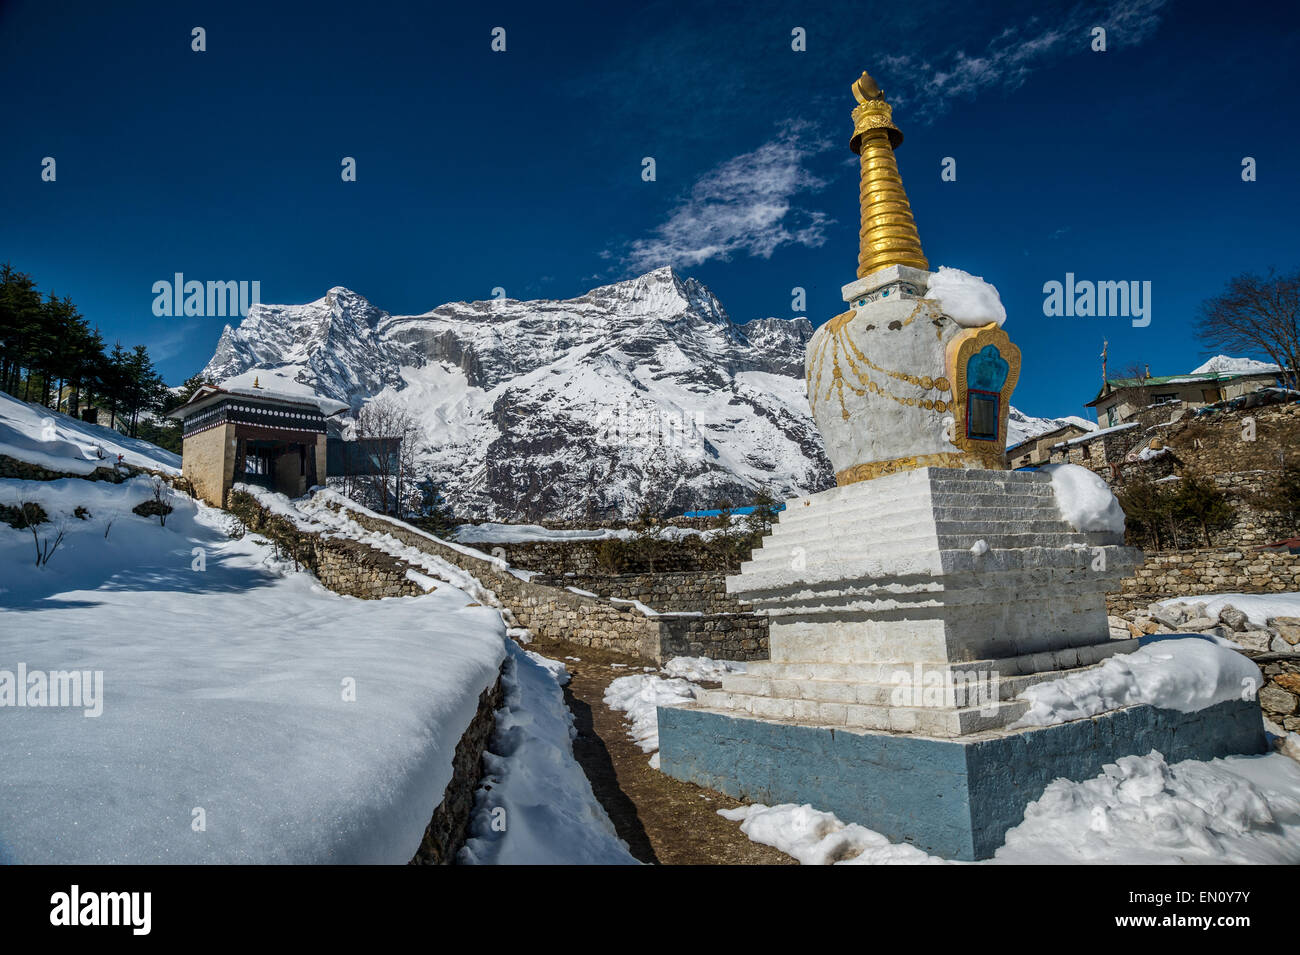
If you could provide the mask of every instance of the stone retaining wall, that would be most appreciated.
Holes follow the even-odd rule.
[[[664,659],[680,656],[703,656],[715,659],[747,661],[769,659],[769,636],[768,617],[763,614],[723,614],[717,615],[666,617],[660,618],[664,628],[661,638],[660,653]]]
[[[165,472],[107,460],[87,474],[54,470],[5,455],[0,455],[0,479],[39,481],[51,481],[72,478],[91,481],[106,481],[112,483],[121,483],[137,475],[159,476],[175,488],[192,496],[192,486],[188,480],[180,476]]]
[[[418,570],[407,563],[354,540],[301,529],[285,518],[267,511],[251,494],[233,490],[229,496],[229,510],[250,530],[272,540],[280,554],[311,571],[326,587],[338,593],[363,599],[378,599],[394,596],[417,596],[425,592],[421,586],[406,576],[409,570]]]
[[[1300,590],[1300,555],[1267,551],[1252,551],[1236,549],[1202,549],[1196,550],[1150,554],[1132,577],[1122,580],[1121,590],[1107,596],[1108,612],[1116,615],[1157,601],[1176,597],[1229,592],[1252,593],[1270,593]]]
[[[654,545],[640,545],[636,539],[626,540],[607,538],[602,539],[475,543],[474,548],[503,558],[513,565],[553,577],[569,576],[600,577],[618,575],[697,572],[713,570],[736,572],[740,560],[733,560],[734,567],[722,566],[727,560],[698,537],[659,541]]]
[[[401,542],[441,558],[473,575],[492,592],[518,623],[542,639],[612,650],[660,664],[674,656],[687,655],[746,660],[767,658],[767,619],[757,615],[729,614],[682,617],[644,615],[629,604],[622,605],[543,583],[521,580],[488,556],[475,556],[437,540],[400,521],[364,513],[349,506],[348,515],[364,528],[391,535]]]
[[[482,760],[495,728],[495,713],[503,705],[503,691],[499,680],[481,693],[476,714],[457,745],[453,758],[453,776],[446,789],[442,801],[435,810],[417,852],[409,862],[413,865],[445,865],[454,863],[456,854],[466,841],[476,793],[484,774]]]
[[[571,586],[609,598],[634,599],[661,613],[701,612],[711,614],[750,612],[751,608],[726,592],[725,585],[726,574],[721,571],[698,571],[683,573],[597,575],[536,576],[532,582],[557,587]]]
[[[471,574],[490,590],[520,625],[545,640],[566,641],[581,646],[601,647],[659,662],[659,624],[656,618],[647,618],[629,606],[622,607],[562,589],[521,580],[487,556],[479,557],[450,546],[400,521],[368,514],[346,507],[349,516],[364,528],[391,535],[401,542],[438,557]]]
[[[1265,685],[1257,695],[1265,715],[1289,732],[1300,732],[1300,659],[1282,654],[1269,653],[1253,657],[1254,661],[1260,668],[1265,678]]]

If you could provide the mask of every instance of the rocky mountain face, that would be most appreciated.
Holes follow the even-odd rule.
[[[238,328],[226,327],[204,374],[222,383],[249,385],[256,376],[263,387],[319,394],[347,402],[355,409],[381,394],[398,402],[418,420],[424,432],[419,455],[421,473],[435,476],[460,514],[497,520],[632,518],[644,505],[661,514],[748,501],[760,486],[779,496],[822,490],[834,480],[809,413],[802,380],[804,348],[813,331],[808,320],[768,318],[736,324],[708,288],[665,268],[567,300],[449,303],[419,316],[392,316],[348,289],[336,288],[309,305],[255,305]]]
[[[419,476],[433,475],[460,516],[506,521],[550,519],[597,520],[634,517],[645,505],[658,514],[748,502],[761,486],[780,498],[832,487],[833,474],[808,408],[803,379],[804,351],[813,329],[806,319],[767,318],[736,324],[706,286],[664,268],[566,300],[455,302],[415,316],[393,316],[346,288],[333,288],[321,299],[305,305],[255,305],[238,328],[226,327],[204,374],[221,383],[239,385],[318,394],[346,402],[355,410],[381,394],[404,407],[420,425]],[[1031,418],[1012,408],[1010,444],[1056,427],[1066,420]]]

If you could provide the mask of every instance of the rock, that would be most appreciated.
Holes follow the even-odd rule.
[[[1276,630],[1279,636],[1290,645],[1300,644],[1300,617],[1289,617],[1283,616],[1270,618],[1266,622],[1268,626]]]
[[[1273,652],[1277,653],[1292,654],[1299,652],[1295,647],[1287,643],[1280,635],[1273,638],[1269,645],[1269,649]]]
[[[1163,607],[1153,604],[1149,611],[1154,619],[1159,623],[1173,630],[1178,629],[1185,615],[1181,609],[1181,605],[1174,605],[1170,607]]]
[[[1218,624],[1216,620],[1207,616],[1200,616],[1188,619],[1178,625],[1176,629],[1180,631],[1204,631]]]
[[[1107,618],[1109,626],[1112,630],[1119,629],[1127,629],[1129,623],[1122,617],[1109,614]]]
[[[1233,634],[1230,638],[1247,650],[1255,652],[1263,653],[1268,651],[1270,642],[1269,632],[1265,630],[1248,630]]]
[[[1134,636],[1127,627],[1120,628],[1112,626],[1109,630],[1110,639],[1115,640],[1126,640],[1133,639]]]
[[[1229,604],[1225,604],[1219,612],[1219,621],[1234,630],[1239,632],[1245,630],[1248,624],[1248,618],[1246,614]]]
[[[1292,729],[1287,736],[1279,738],[1275,745],[1277,750],[1295,760],[1300,762],[1300,743],[1295,736],[1294,729]],[[1288,718],[1287,722],[1295,722],[1296,728],[1300,728],[1300,720],[1292,718]]]
[[[1287,716],[1294,713],[1300,700],[1293,694],[1274,685],[1267,685],[1259,692],[1258,699],[1262,708],[1273,713],[1277,713]]]
[[[1275,678],[1273,682],[1290,692],[1300,695],[1300,673],[1282,673]]]
[[[1136,625],[1144,636],[1161,632],[1162,625],[1152,618],[1146,617],[1139,620]]]

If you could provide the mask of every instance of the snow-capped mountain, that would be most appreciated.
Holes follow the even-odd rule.
[[[1066,416],[1059,418],[1030,417],[1011,405],[1008,412],[1008,434],[1007,447],[1011,448],[1029,439],[1057,429],[1068,424],[1074,424],[1086,431],[1091,431],[1097,429],[1097,424],[1079,416]]]
[[[237,329],[227,326],[203,374],[223,384],[250,386],[256,376],[266,389],[316,393],[359,406],[382,394],[403,405],[424,428],[419,468],[439,481],[459,514],[493,520],[600,519],[635,516],[644,505],[663,514],[749,500],[759,486],[786,497],[832,487],[833,474],[808,408],[803,380],[805,346],[813,331],[807,319],[768,318],[734,323],[714,295],[699,282],[664,268],[566,300],[456,302],[413,316],[390,315],[351,290],[336,288],[309,305],[255,305]],[[1031,419],[1012,408],[1011,443],[1073,419]]]
[[[823,489],[834,481],[808,410],[802,379],[804,347],[813,330],[807,319],[764,319],[735,324],[707,287],[665,268],[567,300],[454,302],[417,316],[391,316],[348,289],[336,288],[307,305],[255,305],[238,328],[226,327],[204,374],[223,384],[249,385],[256,376],[264,388],[317,393],[359,406],[376,395],[387,394],[410,410],[425,430],[420,467],[440,480],[459,513],[495,519],[631,517],[645,504],[662,513],[748,500],[760,485],[784,496]]]
[[[1275,373],[1279,371],[1279,365],[1244,357],[1233,357],[1222,355],[1217,355],[1193,370],[1190,374],[1224,373],[1233,374],[1260,374]]]

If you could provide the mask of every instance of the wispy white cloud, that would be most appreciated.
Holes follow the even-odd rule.
[[[1030,74],[1051,59],[1072,52],[1089,51],[1093,27],[1106,29],[1108,50],[1124,49],[1144,42],[1159,25],[1165,0],[1117,0],[1101,10],[1074,8],[1049,24],[1044,16],[1036,16],[1019,25],[1005,27],[976,54],[959,48],[936,57],[886,56],[879,61],[888,73],[905,78],[902,86],[887,90],[895,104],[906,104],[914,114],[932,118],[946,111],[954,100],[972,98],[982,92],[995,89],[1010,90],[1022,85]]]
[[[796,208],[794,201],[798,195],[819,191],[827,183],[807,169],[808,158],[828,148],[825,143],[805,142],[806,126],[792,123],[775,139],[713,167],[698,180],[688,195],[649,236],[632,242],[622,257],[631,270],[644,271],[664,265],[691,267],[713,259],[728,259],[739,254],[768,259],[782,245],[822,246],[826,227],[833,222],[825,213]]]

